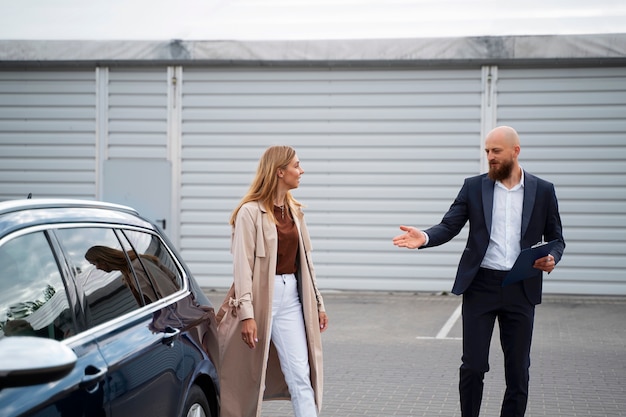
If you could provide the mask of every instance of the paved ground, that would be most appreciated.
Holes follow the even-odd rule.
[[[323,292],[331,322],[329,330],[324,334],[325,378],[324,402],[321,417],[404,416],[460,416],[457,389],[461,350],[461,329],[456,314],[461,298],[454,296],[409,293],[359,292]],[[527,417],[626,416],[626,297],[544,296],[544,303],[537,308],[532,352],[531,380]],[[490,360],[491,370],[486,376],[481,417],[497,417],[504,390],[503,360],[496,332],[493,339]],[[264,402],[262,417],[293,417],[290,401]],[[225,292],[207,290],[210,299],[218,306]]]

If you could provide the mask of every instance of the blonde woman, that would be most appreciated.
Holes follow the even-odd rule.
[[[261,415],[262,400],[290,399],[296,417],[317,417],[322,404],[323,377],[321,333],[327,329],[328,321],[322,297],[317,288],[314,269],[311,260],[311,244],[300,203],[293,198],[289,191],[298,187],[303,170],[294,149],[288,146],[272,146],[266,150],[260,159],[256,175],[247,193],[233,212],[230,221],[232,228],[231,250],[233,257],[234,282],[217,316],[220,351],[221,417],[252,417]]]

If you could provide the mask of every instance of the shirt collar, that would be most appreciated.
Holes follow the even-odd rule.
[[[515,186],[511,189],[511,191],[520,188],[524,188],[525,176],[525,174],[523,169],[520,165],[521,175],[520,182]],[[496,180],[496,185],[505,189],[507,189],[502,183],[500,180]]]

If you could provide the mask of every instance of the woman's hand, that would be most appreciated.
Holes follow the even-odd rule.
[[[257,332],[257,328],[256,321],[252,318],[248,319],[242,321],[242,328],[241,333],[243,342],[247,344],[251,350],[256,347],[256,343],[258,343]]]
[[[327,329],[328,325],[328,317],[326,313],[324,312],[319,312],[319,320],[320,332],[324,332]]]

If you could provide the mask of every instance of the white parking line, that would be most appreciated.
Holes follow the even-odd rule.
[[[435,337],[421,337],[419,336],[415,339],[433,339],[458,340],[463,339],[459,337],[446,337],[454,325],[461,315],[462,311],[462,304],[459,305],[452,314],[447,321],[440,330]]]

